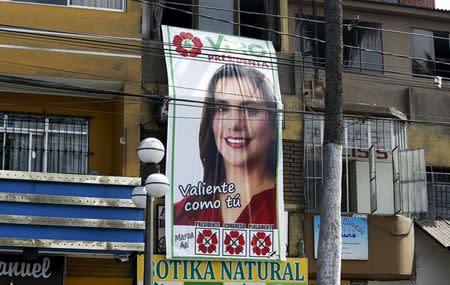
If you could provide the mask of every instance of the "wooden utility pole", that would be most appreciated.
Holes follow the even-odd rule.
[[[325,123],[325,128],[323,148],[323,191],[321,207],[320,232],[318,250],[318,264],[317,281],[318,285],[339,285],[341,272],[341,246],[342,242],[341,233],[341,200],[342,150],[343,140],[342,95],[343,91],[342,84],[343,59],[342,24],[342,0],[325,0],[325,25],[326,57],[325,61],[326,67]]]

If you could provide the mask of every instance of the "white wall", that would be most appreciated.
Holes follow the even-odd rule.
[[[443,284],[450,284],[450,250],[445,248],[420,229],[416,227],[415,234],[415,243],[416,265],[416,285]]]

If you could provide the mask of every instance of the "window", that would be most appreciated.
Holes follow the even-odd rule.
[[[427,212],[416,216],[417,218],[434,220],[435,219],[450,219],[450,171],[447,169],[437,169],[432,167],[428,167],[427,170],[428,210]]]
[[[61,173],[86,174],[88,165],[88,119],[83,117],[47,116],[31,114],[0,112],[0,165],[2,170],[10,170],[44,172]]]
[[[270,14],[277,14],[278,0],[231,1],[231,0],[224,1],[210,0],[181,0],[176,3],[168,3],[164,4],[164,11],[162,20],[162,24],[179,27],[194,28],[201,30],[226,34],[243,36],[253,38],[273,40],[277,38],[277,34],[266,30],[277,30],[277,22],[275,18],[258,14],[252,14],[252,12]],[[241,13],[238,11],[246,11],[251,13]],[[254,28],[250,26],[261,27],[262,29]]]
[[[45,4],[55,5],[70,6],[85,7],[94,8],[106,9],[117,10],[124,10],[124,0],[11,0],[18,2],[34,3]]]
[[[343,30],[344,58],[344,65],[348,70],[352,70],[360,72],[383,72],[382,53],[381,55],[382,48],[381,31],[363,28],[363,27],[376,28],[381,28],[380,24],[364,22],[359,22],[358,26],[349,31],[345,26]],[[297,21],[296,28],[298,34],[302,37],[306,37],[306,39],[300,39],[297,42],[297,48],[303,55],[303,60],[308,64],[315,65],[321,67],[325,67],[325,24],[305,21]],[[319,41],[313,40],[315,37],[315,25],[317,25],[317,38]],[[350,21],[344,21],[344,23],[350,23]],[[323,17],[318,20],[324,21]],[[351,46],[356,48],[351,48]]]
[[[234,5],[233,1],[225,1],[203,0],[198,0],[199,7],[198,10],[199,15],[204,15],[209,17],[198,16],[198,28],[199,30],[215,32],[233,35],[234,33],[234,13],[231,11],[234,9]],[[205,7],[213,7],[225,10],[213,10]],[[215,20],[217,18],[225,21],[219,21]]]
[[[412,69],[414,74],[419,75],[425,75],[438,76],[450,78],[450,36],[449,32],[439,32],[413,28],[411,29],[412,37],[412,58]]]
[[[406,125],[399,121],[384,119],[365,119],[350,117],[344,117],[344,127],[345,142],[343,150],[342,207],[343,212],[387,214],[416,212],[420,212],[426,209],[425,180],[425,173],[424,153],[423,149],[413,150],[407,149],[406,132]],[[305,192],[307,199],[307,207],[309,211],[316,211],[320,210],[323,182],[323,151],[322,147],[324,128],[324,117],[320,115],[305,115],[304,126],[305,145],[304,154]]]

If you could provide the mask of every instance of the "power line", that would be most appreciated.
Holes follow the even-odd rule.
[[[176,85],[170,85],[169,83],[168,88],[174,87],[176,88],[202,92],[206,93],[206,90],[202,89]],[[448,118],[444,116],[423,115],[414,115],[415,117],[434,118]],[[8,103],[3,103],[5,104],[0,103],[0,105],[4,105],[8,106],[10,105],[19,106],[23,106],[21,105],[27,106],[31,104],[25,103],[19,103],[21,104],[15,103],[12,104]],[[217,92],[224,94],[237,96],[242,97],[246,97],[245,95],[233,93],[221,92]],[[145,98],[146,100],[154,103],[157,102],[161,102],[162,97],[158,95],[158,96],[154,95],[160,100],[150,100],[147,98]],[[73,102],[66,103],[68,102],[56,102],[51,105],[59,105],[57,104],[65,105],[70,104]],[[25,91],[29,91],[30,90],[20,86],[15,86],[14,89],[16,90],[20,89]],[[127,98],[125,99],[129,101],[134,99],[131,99],[135,98],[136,102],[140,102],[141,100],[142,99],[133,97],[131,98]],[[177,105],[180,105],[193,107],[192,105],[188,105],[177,103]],[[108,99],[110,100],[105,100],[105,102],[116,101],[112,99]],[[411,115],[410,113],[406,113],[402,113],[406,115]],[[373,79],[366,79],[369,80],[373,83]],[[284,120],[287,121],[294,121],[294,119],[290,120]],[[289,95],[283,94],[286,96],[291,96],[293,95]],[[48,82],[51,83],[55,83],[53,82]],[[380,82],[384,83],[384,81]],[[88,101],[85,103],[89,103]],[[358,79],[361,80],[361,78]],[[1,83],[1,78],[0,81]],[[407,86],[409,85],[404,85]]]
[[[149,52],[143,50],[143,46],[139,45],[139,46],[120,43],[107,42],[95,40],[94,43],[99,43],[104,45],[101,47],[110,47],[112,50],[119,51],[123,50],[123,47],[127,48],[128,47],[127,51],[138,51],[144,53],[144,54]],[[450,65],[450,63],[445,62],[414,57],[398,54],[385,52],[374,50],[353,46],[345,45],[349,48],[363,50],[368,52],[379,53],[386,55],[397,57],[401,57],[414,60],[418,60],[428,62]],[[167,48],[174,45],[171,43],[167,43],[155,41],[150,41],[157,45],[149,48],[152,49],[163,50],[165,51],[170,49]],[[11,29],[12,26],[7,26],[11,28],[5,29],[0,26],[0,31],[4,31],[12,33],[27,34],[33,34],[37,32],[32,32],[20,31],[16,31]],[[243,50],[233,49],[227,49],[227,52],[232,54],[247,55],[241,51]],[[58,39],[59,36],[49,35],[47,30],[45,34],[40,33],[37,37],[42,36],[46,38],[50,37],[50,39],[54,38]],[[76,44],[78,43],[71,38],[66,36],[60,36],[65,40]],[[379,69],[374,68],[362,67],[358,68],[370,71],[379,71]],[[309,40],[315,41],[319,41],[325,43],[325,41],[313,38],[298,36]],[[262,58],[268,58],[271,60],[277,58],[276,56],[265,56],[259,56]],[[92,42],[87,42],[86,45],[93,47],[99,47],[91,44]],[[203,48],[203,50],[210,51],[214,51],[214,49],[208,48]],[[399,72],[385,70],[384,72],[395,73],[399,73]],[[422,75],[426,77],[434,78],[434,76],[428,75]],[[406,75],[414,75],[411,73],[400,73]],[[85,39],[79,39],[85,42],[87,41]],[[260,60],[264,62],[268,63],[268,61]],[[157,46],[163,44],[163,47]],[[93,37],[92,35],[88,35],[89,37]],[[442,69],[435,69],[440,71]],[[280,65],[283,63],[277,63]],[[62,34],[57,32],[55,33]],[[70,34],[71,36],[74,34]]]
[[[291,20],[303,22],[309,22],[323,24],[326,22],[323,20],[319,20],[300,17],[296,17],[280,15],[250,11],[243,10],[239,9],[232,9],[216,7],[209,6],[196,4],[182,3],[164,0],[164,4],[170,4],[178,6],[182,6],[196,8],[202,8],[211,10],[222,11],[252,15],[264,16],[282,19],[286,19]],[[358,25],[357,28],[365,29],[370,30],[382,31],[392,33],[396,33],[400,34],[426,37],[436,39],[449,40],[445,37],[435,36],[424,34],[403,31],[388,29],[372,27],[368,26]],[[165,5],[163,4],[159,4],[154,1],[138,0],[134,0],[132,1],[154,5]],[[350,27],[352,24],[343,24],[342,27]]]
[[[277,66],[289,66],[306,67],[308,68],[312,66],[302,64],[295,64],[288,62],[281,62],[286,60],[291,61],[291,59],[278,58]],[[384,70],[384,73],[398,74],[411,76],[415,74],[405,72],[395,71]],[[381,70],[374,68],[360,67],[361,70],[378,72]],[[167,48],[158,46],[156,46],[150,49],[161,50],[168,50]],[[151,54],[162,57],[163,55],[140,50],[140,51],[144,53]],[[269,61],[259,60],[261,63],[274,64]],[[196,58],[190,58],[187,60],[196,60],[198,61],[200,60],[207,61],[202,59]],[[433,79],[435,76],[423,75],[423,77],[427,77]],[[182,56],[175,54],[174,55],[175,58],[183,58]],[[164,47],[165,45],[171,46],[173,44],[162,43]],[[269,56],[265,56],[266,58],[275,59],[275,57]],[[270,67],[259,67],[265,69],[273,69]],[[205,53],[204,55],[213,55]],[[302,60],[298,60],[296,61],[302,62]],[[206,50],[213,50],[211,49],[205,49]],[[381,76],[379,75],[372,75],[375,76]],[[403,77],[402,80],[406,80]],[[239,60],[241,58],[236,58]],[[45,36],[48,37],[48,35]],[[87,43],[90,44],[90,42]],[[132,46],[135,47],[137,46]],[[322,68],[324,67],[319,67]]]
[[[145,99],[154,102],[161,102],[165,100],[169,102],[169,104],[179,104],[178,101],[183,104],[190,103],[196,104],[198,105],[190,105],[190,107],[201,107],[199,104],[206,105],[218,108],[223,107],[243,108],[241,105],[210,102],[199,100],[180,98],[175,98],[167,96],[146,95],[122,92],[88,88],[83,88],[64,84],[56,83],[40,80],[33,80],[19,77],[0,75],[0,81],[11,83],[11,81],[25,85],[30,86],[53,88],[60,90],[82,92],[94,94],[104,94]],[[246,107],[248,108],[257,110],[288,114],[321,114],[318,112],[305,111],[297,110],[290,110],[274,108],[256,107]],[[450,126],[450,122],[440,121],[416,120],[409,119],[405,120],[390,118],[382,118],[386,120],[424,124]],[[379,119],[381,117],[348,115],[346,117]]]
[[[259,27],[254,25],[244,24],[229,20],[217,18],[202,14],[188,11],[172,7],[157,3],[152,3],[157,6],[177,11],[193,15],[226,23],[234,24],[242,26],[275,33],[280,35],[294,37],[294,38],[303,39],[324,43],[326,43],[324,40],[297,35],[289,33],[286,33],[271,29],[267,28]],[[446,65],[450,65],[450,63],[442,61],[431,60],[423,58],[419,58],[395,53],[387,52],[349,45],[342,45],[347,48],[356,49],[368,52],[377,53],[397,57],[410,59],[414,59],[428,62],[432,62]],[[134,0],[140,2],[144,2],[146,1],[140,0]]]

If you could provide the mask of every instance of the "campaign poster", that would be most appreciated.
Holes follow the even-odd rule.
[[[283,200],[282,139],[282,107],[275,52],[272,42],[174,27],[162,26],[169,90],[168,128],[166,174],[170,181],[171,191],[166,197],[166,252],[168,258],[227,259],[285,259],[284,209]]]
[[[368,227],[367,218],[346,216],[342,216],[341,219],[342,250],[342,255],[341,259],[346,260],[368,260]],[[314,257],[317,258],[318,250],[318,246],[320,227],[320,216],[314,216]]]

